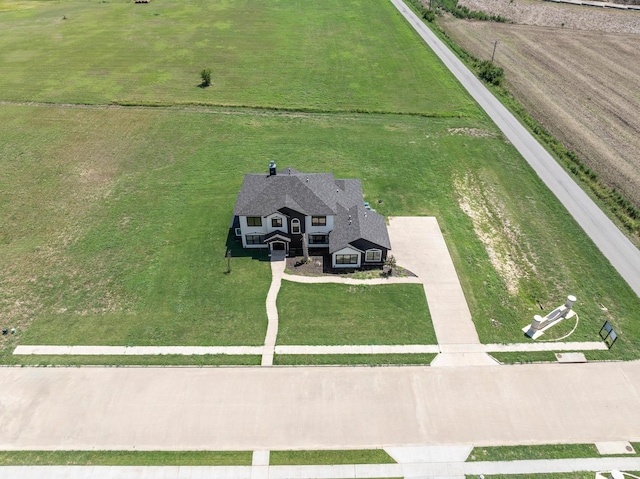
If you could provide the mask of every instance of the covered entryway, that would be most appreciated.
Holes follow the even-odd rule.
[[[275,251],[282,252],[286,255],[289,251],[289,247],[291,240],[290,236],[286,233],[279,231],[274,231],[274,232],[267,234],[264,241],[269,247],[269,255]]]

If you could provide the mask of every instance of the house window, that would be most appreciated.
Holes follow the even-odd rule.
[[[365,261],[368,262],[380,262],[382,257],[382,251],[376,249],[366,250]]]
[[[264,235],[256,234],[250,234],[246,235],[246,244],[249,245],[260,245],[264,243]]]
[[[276,217],[278,218],[272,218],[271,223],[272,223],[272,227],[277,228],[281,228],[283,223],[282,218]]]
[[[358,262],[358,255],[356,254],[344,255],[346,254],[339,254],[337,255],[336,256],[336,264],[357,264]]]
[[[250,226],[257,227],[261,227],[262,225],[262,217],[258,216],[258,217],[253,216],[249,216],[248,218],[247,216],[247,225]]]
[[[326,216],[312,216],[312,226],[326,226]]]
[[[235,228],[235,236],[240,237],[241,235],[241,228]]]
[[[327,239],[327,235],[309,235],[309,244],[325,244],[328,242]]]
[[[300,220],[298,219],[293,219],[291,222],[291,233],[294,234],[300,234]]]

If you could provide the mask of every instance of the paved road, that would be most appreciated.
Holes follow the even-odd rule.
[[[421,444],[426,445],[490,445],[546,443],[581,443],[601,441],[640,440],[640,361],[625,363],[554,364],[523,366],[437,368],[417,367],[342,368],[338,367],[292,368],[0,368],[0,450],[33,449],[87,449],[226,450],[352,448]]]
[[[395,6],[491,118],[566,208],[573,217],[635,292],[640,297],[640,252],[621,232],[525,128],[517,120],[422,22],[401,0],[390,0]]]

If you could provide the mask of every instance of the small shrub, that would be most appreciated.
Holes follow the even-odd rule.
[[[487,60],[481,62],[478,66],[478,73],[481,79],[491,84],[499,86],[503,83],[504,76],[504,72],[502,68],[495,65],[491,62]]]
[[[205,68],[200,72],[201,82],[201,87],[207,87],[211,85],[211,69],[209,68]]]
[[[436,15],[434,11],[430,9],[425,9],[422,14],[422,18],[426,20],[428,22],[434,22],[436,18]]]

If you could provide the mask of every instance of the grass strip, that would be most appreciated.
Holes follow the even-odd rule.
[[[84,466],[91,465],[116,466],[250,466],[252,461],[252,451],[246,451],[0,451],[0,464],[4,466],[29,465],[75,465]]]
[[[270,456],[270,465],[327,465],[350,464],[391,464],[397,462],[382,449],[369,449],[367,450],[317,450],[295,451],[271,451]]]
[[[551,444],[547,445],[513,446],[478,447],[474,447],[466,462],[489,461],[505,461],[528,460],[551,459],[595,458],[604,456],[598,452],[595,444]],[[622,454],[618,456],[638,456],[638,444],[632,444],[637,453],[633,454]]]
[[[257,355],[219,355],[144,355],[136,356],[130,355],[122,356],[100,355],[51,355],[7,356],[5,363],[14,365],[31,366],[256,366],[261,364],[261,356]]]
[[[317,355],[276,355],[274,358],[274,365],[350,365],[373,366],[396,365],[429,365],[437,355],[433,353],[421,353],[415,354],[411,354],[339,354]]]
[[[588,471],[580,471],[582,472],[558,473],[532,474],[514,475],[484,475],[484,479],[593,479],[595,473]],[[465,475],[466,479],[476,479],[479,477],[475,475]]]
[[[555,352],[545,351],[535,351],[533,352],[491,352],[490,355],[500,362],[506,364],[520,364],[544,362],[556,362],[557,360]]]

